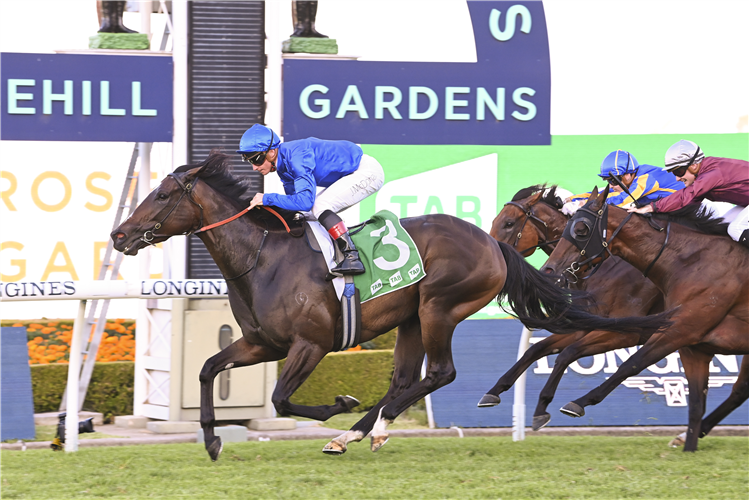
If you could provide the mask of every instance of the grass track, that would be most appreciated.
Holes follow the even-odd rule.
[[[749,497],[749,439],[736,437],[719,437],[702,439],[698,453],[687,453],[667,447],[665,437],[576,437],[530,436],[525,442],[513,443],[509,437],[475,438],[394,438],[377,453],[370,453],[367,442],[352,445],[342,457],[329,457],[320,452],[326,441],[302,441],[227,443],[218,462],[212,463],[200,445],[188,444],[97,448],[83,448],[75,454],[56,453],[46,450],[2,451],[2,499],[11,498],[162,498],[311,499],[486,498],[497,499],[548,498],[595,498],[745,499]]]

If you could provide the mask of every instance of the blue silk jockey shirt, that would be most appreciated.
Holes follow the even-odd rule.
[[[263,204],[295,211],[310,211],[314,205],[317,187],[328,187],[343,177],[357,171],[363,152],[359,146],[349,141],[329,141],[312,137],[310,138],[281,143],[279,147],[276,165],[277,172],[283,184],[286,196],[267,192],[263,197]]]
[[[640,164],[636,175],[628,189],[634,198],[641,201],[641,204],[649,203],[669,195],[684,188],[684,184],[676,180],[674,175],[654,166],[645,164]],[[621,207],[626,207],[634,201],[628,194],[624,192],[618,193],[612,190],[607,199],[607,203]],[[585,193],[571,197],[573,201],[587,199],[591,193]]]

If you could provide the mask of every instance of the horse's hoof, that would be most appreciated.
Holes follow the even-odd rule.
[[[566,415],[573,417],[581,417],[585,415],[584,408],[573,402],[571,402],[560,408],[560,412]]]
[[[223,444],[220,437],[215,436],[206,446],[206,449],[212,461],[216,462],[223,449]]]
[[[352,409],[360,405],[360,403],[357,399],[350,395],[342,396],[340,395],[335,398],[336,403],[340,403],[344,405],[346,409],[346,412],[350,413]]]
[[[498,396],[491,394],[485,394],[478,403],[477,407],[492,407],[496,406],[500,404],[501,400]]]
[[[389,435],[385,435],[381,436],[371,436],[371,451],[374,452],[378,451],[381,447],[387,443],[389,439]]]
[[[545,414],[537,415],[533,416],[532,423],[532,430],[537,431],[543,428],[550,422],[551,418],[550,414],[544,413]]]
[[[323,453],[331,455],[335,455],[337,456],[341,455],[347,451],[347,447],[336,441],[331,441],[322,449]]]
[[[671,447],[676,448],[684,446],[686,439],[686,433],[682,433],[676,437],[671,441],[667,444]]]

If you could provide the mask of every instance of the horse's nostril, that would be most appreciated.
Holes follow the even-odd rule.
[[[116,232],[118,233],[113,233],[113,235],[112,235],[114,239],[121,239],[125,237],[125,234],[121,232]]]
[[[548,274],[555,274],[554,272],[554,268],[549,266],[546,266],[542,268],[542,272]]]

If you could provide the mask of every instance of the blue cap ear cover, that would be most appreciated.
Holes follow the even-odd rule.
[[[243,134],[239,144],[239,149],[235,152],[242,154],[266,151],[270,149],[276,149],[280,144],[280,138],[269,128],[260,124],[255,124]]]
[[[622,150],[617,150],[606,156],[601,165],[600,177],[606,179],[613,175],[618,177],[625,174],[636,173],[639,166],[639,164],[633,155],[626,151]]]

